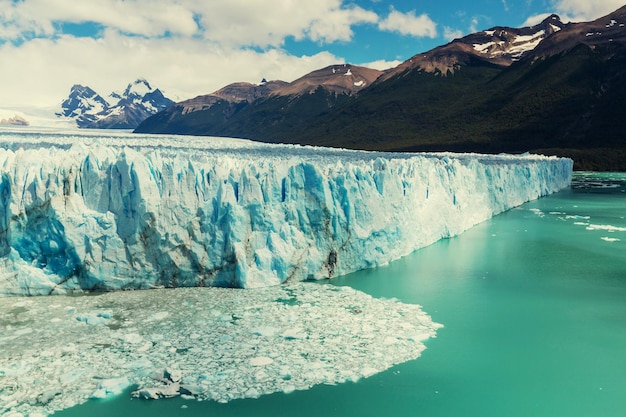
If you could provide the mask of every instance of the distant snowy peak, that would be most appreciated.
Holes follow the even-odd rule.
[[[158,91],[160,93],[159,89],[153,89],[147,80],[140,78],[129,84],[122,92],[116,91],[113,92],[109,95],[111,106],[117,105],[121,100],[140,101],[145,101],[146,96],[150,97],[150,95]]]
[[[74,118],[79,128],[106,128],[133,129],[148,117],[171,106],[174,102],[168,98],[158,89],[153,89],[147,80],[141,78],[129,84],[122,93],[113,92],[108,96],[109,102],[89,87],[79,85],[75,85],[71,88],[69,97],[61,103],[61,111],[56,113],[58,117]]]
[[[78,84],[71,87],[69,96],[61,104],[61,110],[55,114],[61,117],[79,118],[84,115],[95,115],[105,110],[110,107],[110,104],[101,96],[89,87]]]
[[[147,94],[153,92],[154,90],[150,85],[147,80],[143,79],[138,79],[132,83],[128,84],[128,85],[123,94],[123,96],[128,97],[134,96],[139,97],[143,97]]]

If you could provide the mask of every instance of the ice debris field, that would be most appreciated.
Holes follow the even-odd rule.
[[[48,134],[0,132],[0,295],[46,295],[80,291],[205,286],[252,288],[294,281],[327,278],[390,262],[443,238],[454,236],[502,211],[567,187],[571,183],[572,160],[532,155],[395,154],[264,144],[232,139],[104,134]]]
[[[105,293],[97,296],[13,297],[0,297],[0,416],[32,416],[47,415],[94,398],[116,395],[131,387],[135,395],[142,398],[160,398],[182,395],[190,399],[225,401],[241,398],[254,398],[265,394],[307,389],[316,384],[331,384],[358,380],[420,356],[426,339],[434,336],[438,325],[416,305],[403,304],[395,300],[376,299],[350,288],[314,283],[296,283],[288,285],[253,289],[187,288]]]

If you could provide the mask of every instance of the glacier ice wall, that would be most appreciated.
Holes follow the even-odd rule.
[[[82,290],[102,290],[189,286],[261,287],[290,281],[330,277],[386,263],[443,238],[454,236],[498,213],[569,186],[572,172],[572,160],[532,155],[420,154],[393,154],[262,144],[239,140],[175,137],[31,135],[0,134],[0,294],[48,294]]]

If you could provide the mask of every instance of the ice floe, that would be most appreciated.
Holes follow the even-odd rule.
[[[296,283],[291,285],[246,290],[211,288],[190,288],[132,291],[73,297],[0,298],[0,415],[46,415],[84,402],[91,398],[107,398],[133,387],[136,396],[143,398],[162,398],[180,395],[221,402],[273,393],[307,389],[319,383],[332,384],[357,380],[382,371],[396,364],[417,358],[425,348],[424,340],[434,336],[439,326],[419,306],[375,298],[350,288],[316,283]]]

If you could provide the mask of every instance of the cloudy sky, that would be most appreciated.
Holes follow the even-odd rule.
[[[227,84],[237,81],[259,82],[262,78],[291,81],[313,70],[335,63],[352,63],[382,69],[391,67],[412,56],[469,33],[499,25],[518,27],[535,23],[551,13],[558,13],[564,21],[590,20],[607,14],[623,5],[625,0],[438,0],[169,0],[0,0],[0,108],[17,108],[58,105],[67,95],[73,84],[89,85],[104,97],[113,91],[119,91],[136,78],[143,77],[176,101],[212,92]]]

